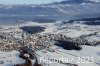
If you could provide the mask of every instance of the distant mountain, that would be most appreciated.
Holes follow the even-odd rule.
[[[64,0],[64,1],[57,3],[58,2],[54,3],[47,4],[33,5],[0,5],[0,18],[7,17],[7,18],[11,16],[12,17],[20,17],[18,16],[28,18],[30,16],[32,16],[30,17],[34,19],[41,18],[53,19],[56,20],[54,19],[62,20],[66,20],[76,18],[78,18],[83,17],[81,18],[88,17],[93,17],[98,16],[100,15],[100,11],[99,6],[100,8],[100,3],[95,0],[96,1],[92,0]],[[73,3],[75,4],[72,4]],[[34,18],[35,17],[37,18]]]
[[[81,23],[89,25],[100,25],[100,17],[97,17],[93,18],[86,18],[80,19],[70,20],[67,22],[64,21],[63,23],[77,23],[75,22],[80,23]]]
[[[62,4],[68,4],[75,3],[73,4],[84,3],[94,3],[92,1],[88,1],[82,0],[66,0],[59,3]]]
[[[57,4],[75,4],[88,3],[95,3],[100,1],[98,0],[63,0],[65,1],[61,1],[61,2]]]
[[[59,13],[61,12],[57,12],[55,8],[48,7],[34,6],[20,5],[16,6],[12,6],[2,7],[0,9],[0,14],[13,15],[50,15],[54,14],[54,15],[58,13]]]

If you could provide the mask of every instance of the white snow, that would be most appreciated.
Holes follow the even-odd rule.
[[[35,52],[42,57],[46,58],[46,59],[50,58],[48,59],[52,58],[56,59],[55,58],[59,59],[60,58],[64,58],[64,60],[67,59],[69,59],[68,63],[77,64],[80,66],[100,66],[100,48],[96,47],[88,46],[82,46],[83,49],[81,51],[71,50],[65,50],[56,46],[56,47],[53,48],[56,52],[53,53],[48,51],[47,53],[44,53],[40,51]],[[64,66],[62,63],[62,65],[59,63],[54,64],[56,63],[47,63],[46,65],[44,63],[44,66],[46,66],[49,64],[49,66],[55,66],[56,64],[60,66],[60,65],[63,66]],[[39,58],[38,56],[39,60],[41,60],[40,57]],[[69,60],[74,59],[71,61]],[[86,59],[82,59],[83,58],[84,58]],[[46,51],[45,49],[44,51]],[[80,61],[82,60],[82,62]],[[82,58],[79,58],[80,57]],[[88,58],[90,59],[87,59]]]
[[[15,32],[17,31],[22,32],[21,28],[20,30],[19,27],[26,26],[41,26],[46,27],[45,31],[39,34],[52,33],[50,34],[55,34],[62,33],[64,35],[68,36],[72,38],[76,38],[82,35],[85,35],[90,34],[96,32],[98,32],[98,35],[95,35],[84,38],[90,41],[100,41],[100,26],[91,26],[83,24],[79,24],[75,23],[71,24],[63,24],[60,22],[56,23],[58,22],[54,23],[44,23],[28,22],[27,24],[27,22],[23,24],[13,25],[15,26],[10,25],[5,27],[6,26],[2,26],[3,30],[2,28],[0,32],[7,32],[7,33],[15,31]],[[67,58],[69,59],[74,58],[74,60],[69,62],[73,64],[78,64],[80,66],[100,66],[100,47],[99,45],[95,47],[91,46],[85,46],[87,45],[82,46],[82,50],[81,51],[71,50],[67,50],[63,49],[60,47],[54,45],[50,48],[53,48],[55,51],[56,52],[52,52],[48,51],[45,49],[41,51],[36,51],[36,54],[38,54],[37,56],[40,61],[40,57],[51,58]],[[6,66],[7,64],[10,65],[10,64],[12,65],[13,64],[26,62],[17,56],[20,54],[16,51],[11,51],[13,52],[0,52],[0,57],[2,57],[2,56],[6,57],[6,59],[2,58],[6,61],[4,65],[1,66]],[[49,64],[49,66],[66,66],[66,65],[58,63],[53,63],[55,64]],[[80,59],[78,58],[81,57],[81,60],[86,61],[85,63],[79,62],[81,63],[76,62]],[[13,34],[15,37],[20,36],[19,34],[15,33]],[[45,66],[48,66],[48,63],[41,63]],[[8,62],[5,60],[9,59],[13,61],[12,62]],[[86,56],[87,57],[91,58],[89,59],[90,60],[86,59]],[[46,50],[47,52],[48,53],[44,53]],[[14,29],[9,29],[11,27]],[[10,57],[8,56],[11,55]],[[82,58],[84,58],[85,56],[85,59]],[[92,58],[93,56],[93,60]],[[86,63],[87,62],[89,63]]]
[[[24,60],[20,58],[19,59],[19,54],[21,54],[17,51],[13,50],[14,51],[6,52],[0,51],[0,66],[13,66],[15,64],[25,63],[25,60]],[[1,62],[2,61],[5,63],[1,64]]]

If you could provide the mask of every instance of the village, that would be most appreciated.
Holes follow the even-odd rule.
[[[44,32],[41,32],[33,34],[28,33],[28,32],[21,29],[18,27],[22,27],[20,25],[15,26],[11,26],[5,27],[0,29],[1,30],[0,33],[0,51],[5,52],[10,52],[15,51],[13,52],[19,53],[17,57],[20,57],[20,60],[24,59],[22,60],[25,62],[19,63],[14,63],[13,60],[8,60],[9,63],[13,62],[12,66],[22,66],[20,65],[24,66],[24,65],[28,66],[30,65],[26,65],[29,64],[31,65],[29,66],[34,66],[35,63],[37,65],[35,66],[41,65],[41,64],[39,61],[39,57],[42,57],[38,55],[41,53],[39,52],[43,52],[45,54],[49,52],[52,53],[58,53],[63,52],[58,50],[59,48],[60,47],[64,49],[65,50],[70,50],[68,51],[73,50],[80,51],[84,49],[82,46],[83,45],[92,46],[94,47],[100,44],[100,41],[89,41],[86,39],[84,38],[88,38],[87,37],[96,35],[100,32],[99,31],[88,34],[82,35],[78,37],[70,37],[64,34],[60,33],[48,33],[50,32],[45,33],[45,31],[49,28],[53,26],[49,26],[48,28],[48,25],[44,24],[43,25],[39,24],[38,26],[43,26],[43,27],[47,26]],[[61,64],[64,64],[70,66],[77,66],[77,64],[75,63],[64,63],[61,61],[60,60]],[[6,61],[0,60],[0,63],[2,64]],[[34,24],[30,23],[29,22],[28,27],[29,25],[31,26]],[[11,58],[14,55],[9,54]],[[74,29],[72,28],[66,28],[69,29]],[[68,54],[71,55],[73,56],[73,54]],[[25,27],[26,25],[25,23],[25,25],[23,24]],[[42,64],[43,65],[45,65],[45,63]],[[32,61],[34,60],[35,62]],[[2,52],[1,54],[3,54]],[[1,58],[3,58],[2,56]],[[37,23],[36,24],[37,26]],[[59,27],[59,24],[58,25]],[[8,57],[9,59],[9,56]]]

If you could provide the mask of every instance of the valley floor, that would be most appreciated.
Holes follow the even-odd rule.
[[[35,52],[37,57],[40,64],[44,66],[64,66],[68,65],[68,66],[70,65],[65,63],[67,63],[76,64],[80,66],[100,66],[100,45],[99,47],[100,39],[100,28],[99,24],[98,26],[93,26],[93,25],[91,26],[83,24],[79,24],[75,23],[71,24],[72,23],[64,24],[63,23],[59,21],[60,22],[52,23],[42,23],[30,22],[22,24],[12,25],[1,25],[0,28],[0,35],[5,34],[9,34],[13,35],[14,38],[21,40],[22,38],[22,34],[23,30],[20,29],[20,27],[27,26],[39,26],[47,28],[42,32],[37,34],[42,34],[40,35],[47,34],[59,34],[59,33],[67,36],[73,38],[79,38],[84,39],[90,42],[98,42],[98,45],[93,46],[81,45],[82,46],[82,50],[79,51],[75,50],[68,50],[64,49],[61,47],[59,47],[55,45],[51,42],[51,46],[52,45],[49,50],[47,49],[38,50]],[[0,66],[10,66],[14,64],[23,63],[26,61],[18,57],[19,53],[20,52],[13,50],[15,51],[8,52],[4,52],[0,51]],[[61,62],[63,61],[57,62],[58,59],[60,59],[63,58],[63,60],[66,60],[66,62]],[[56,62],[52,63],[51,61],[52,61],[51,59],[55,60],[56,58]],[[0,44],[2,43],[2,39],[0,39]],[[3,59],[4,63],[2,65],[2,61]],[[54,52],[51,51],[54,50]],[[5,43],[8,44],[10,43]]]

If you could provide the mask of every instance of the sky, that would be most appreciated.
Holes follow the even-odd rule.
[[[36,4],[49,3],[58,1],[59,2],[64,0],[0,0],[0,4],[2,4],[12,5],[17,4]]]

